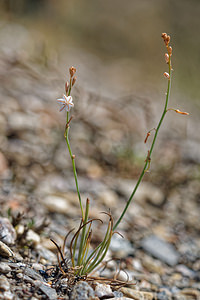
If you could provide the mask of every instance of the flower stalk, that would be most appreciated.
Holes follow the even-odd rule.
[[[166,79],[167,77],[168,81],[166,96],[165,103],[163,112],[156,128],[154,128],[155,130],[154,137],[147,155],[144,166],[137,182],[133,190],[133,191],[128,200],[123,211],[114,226],[113,229],[114,230],[117,228],[124,216],[136,192],[146,172],[148,172],[150,167],[151,157],[155,144],[158,134],[159,130],[161,126],[165,116],[168,110],[167,110],[169,99],[171,86],[172,72],[171,55],[172,57],[172,48],[169,44],[170,40],[170,36],[165,33],[161,34],[168,52],[165,55],[165,61],[168,65],[168,73],[166,72],[165,71],[164,75]],[[150,133],[150,131],[149,131],[145,140],[145,144]]]
[[[81,210],[82,218],[84,221],[84,214],[81,197],[79,189],[78,181],[75,163],[75,155],[72,154],[72,152],[69,140],[69,124],[72,118],[73,117],[69,118],[69,112],[70,110],[74,105],[72,101],[71,92],[72,86],[75,84],[76,78],[74,75],[76,73],[76,69],[73,67],[72,66],[69,70],[70,76],[70,83],[66,82],[65,87],[66,92],[67,96],[63,95],[63,98],[59,99],[56,100],[63,105],[63,106],[60,111],[64,110],[62,109],[67,109],[66,126],[64,136],[66,141],[70,157],[71,157],[73,170],[76,187],[78,197],[79,201],[80,208]],[[65,99],[65,102],[62,102],[64,101]],[[62,99],[63,101],[61,102]]]

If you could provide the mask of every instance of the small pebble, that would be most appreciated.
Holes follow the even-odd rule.
[[[158,275],[162,275],[164,272],[164,270],[162,264],[159,260],[156,260],[149,256],[145,255],[144,256],[144,257],[142,261],[142,265],[150,272],[160,274]]]
[[[97,282],[97,284],[95,288],[95,293],[97,297],[102,298],[110,298],[115,295],[113,295],[113,294],[110,286],[105,284],[101,284]]]
[[[0,217],[0,238],[5,244],[10,245],[14,244],[16,237],[16,233],[14,228],[10,222],[9,219]]]
[[[2,299],[0,294],[0,299],[7,300],[13,300],[14,299],[14,295],[10,292],[12,291],[5,291],[2,296],[4,297]]]
[[[172,295],[170,291],[165,289],[165,290],[160,291],[157,295],[157,300],[172,300]]]
[[[135,250],[132,244],[126,239],[116,234],[115,236],[114,234],[111,240],[110,248],[115,254],[117,256],[121,258],[124,258],[128,256],[129,255],[133,255],[135,251]]]
[[[86,282],[84,281],[79,281],[74,287],[72,292],[70,296],[70,300],[86,300],[91,299],[91,300],[96,298],[95,293],[91,286]]]
[[[0,273],[6,274],[10,272],[11,270],[10,266],[4,262],[0,262]]]
[[[62,214],[69,213],[70,209],[70,205],[65,198],[60,197],[52,195],[51,195],[42,199],[42,202],[45,207],[51,212],[64,213]]]
[[[10,287],[10,285],[7,279],[4,275],[1,275],[0,278],[0,291],[9,291]]]
[[[12,251],[7,245],[0,241],[0,255],[4,257],[8,257],[6,258],[14,256],[14,253]]]
[[[132,299],[139,300],[152,300],[154,299],[154,295],[153,293],[140,291],[135,290],[128,288],[122,287],[121,290],[122,293],[126,296]]]
[[[181,264],[176,266],[176,271],[180,272],[182,275],[187,277],[191,278],[191,279],[195,277],[196,273],[192,270],[187,267],[187,266]]]
[[[200,291],[197,290],[192,288],[184,288],[180,293],[188,297],[189,298],[196,299],[194,300],[199,300],[200,298]]]
[[[33,269],[39,271],[40,270],[44,270],[44,266],[41,264],[37,263],[33,263],[32,266]]]
[[[30,229],[29,229],[26,236],[26,240],[31,242],[35,245],[39,244],[40,242],[40,236],[32,230]]]

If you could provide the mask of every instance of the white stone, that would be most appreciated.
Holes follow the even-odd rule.
[[[97,282],[97,284],[95,288],[95,292],[96,296],[100,298],[104,297],[105,298],[107,296],[113,296],[113,294],[110,286],[105,284],[101,284]]]
[[[63,213],[67,213],[70,209],[70,207],[66,199],[58,196],[50,195],[42,199],[42,201],[46,208],[51,212]]]
[[[32,230],[30,229],[29,229],[26,236],[27,241],[31,241],[33,244],[38,245],[36,244],[40,243],[40,236]]]

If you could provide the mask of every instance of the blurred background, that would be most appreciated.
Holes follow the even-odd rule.
[[[129,0],[123,1],[114,0],[106,1],[76,0],[72,1],[66,0],[55,1],[49,0],[0,0],[0,53],[2,62],[10,61],[13,76],[20,81],[19,67],[29,68],[39,80],[41,85],[32,86],[33,91],[26,90],[28,84],[26,79],[22,78],[22,83],[18,83],[25,95],[39,95],[49,103],[55,103],[55,98],[62,94],[69,66],[74,65],[77,69],[78,80],[77,85],[79,89],[78,96],[82,98],[98,98],[98,106],[109,106],[110,111],[114,108],[115,119],[123,123],[122,130],[128,133],[117,154],[126,156],[135,147],[134,152],[140,156],[140,147],[145,150],[142,140],[148,130],[155,126],[164,102],[166,87],[166,81],[162,74],[168,69],[164,61],[165,46],[161,38],[161,32],[166,32],[171,35],[171,44],[173,48],[173,78],[170,105],[183,111],[188,111],[192,114],[192,118],[178,118],[172,112],[163,126],[175,140],[180,140],[186,142],[185,148],[189,158],[195,161],[200,161],[199,134],[196,129],[199,125],[200,98],[199,81],[200,57],[200,40],[199,36],[200,20],[200,2],[195,0],[162,1],[158,0],[148,1]],[[83,119],[84,111],[86,116],[88,103],[85,99],[79,107]],[[41,90],[42,82],[40,77],[45,78],[46,89],[50,92],[43,96]],[[10,69],[2,64],[3,75],[8,77],[11,85]],[[98,108],[93,99],[93,110],[89,111],[90,115]],[[112,125],[106,123],[102,131],[108,130]],[[118,134],[112,139],[122,141]],[[114,147],[105,145],[101,147],[110,149]]]
[[[96,138],[95,143],[96,148],[91,155],[94,159],[103,159],[103,155],[109,155],[104,165],[121,167],[121,161],[128,159],[127,168],[130,160],[141,165],[147,149],[143,142],[146,133],[150,128],[155,127],[164,103],[166,87],[166,80],[163,75],[167,68],[164,59],[165,47],[160,35],[163,31],[171,35],[171,44],[173,48],[173,79],[170,106],[185,111],[189,111],[192,117],[188,118],[169,113],[163,126],[164,135],[160,137],[165,149],[170,140],[180,149],[181,157],[198,164],[200,159],[199,134],[197,128],[199,128],[200,95],[199,84],[200,54],[199,50],[200,42],[199,34],[200,22],[200,2],[196,0],[161,1],[157,0],[147,1],[130,0],[122,1],[114,0],[106,1],[78,0],[70,1],[62,0],[58,1],[46,0],[0,0],[0,39],[1,81],[2,85],[1,101],[5,104],[5,97],[9,96],[9,100],[6,105],[14,108],[12,101],[21,102],[20,106],[32,113],[39,102],[43,109],[52,107],[52,115],[56,113],[60,123],[60,131],[65,118],[64,114],[59,115],[55,101],[63,92],[63,87],[66,80],[69,66],[74,65],[77,69],[78,80],[75,95],[79,105],[74,107],[80,121],[90,125],[90,134]],[[19,138],[18,133],[13,133],[15,119],[10,116],[9,125],[5,126],[6,135]],[[72,137],[84,140],[89,133],[82,133],[83,127],[78,128]],[[77,144],[77,150],[79,154],[87,155],[88,151],[81,149]],[[17,122],[24,123],[23,119],[18,115]],[[125,171],[126,177],[130,173]],[[86,138],[85,143],[91,140]],[[79,126],[77,121],[74,126]],[[100,133],[98,138],[98,129]]]
[[[167,32],[172,38],[174,71],[173,94],[178,103],[185,101],[199,106],[199,78],[200,56],[199,51],[200,41],[199,34],[200,22],[199,18],[200,10],[200,4],[198,0],[190,0],[164,1],[156,0],[148,1],[128,0],[124,1],[114,0],[105,1],[101,0],[82,0],[61,0],[57,1],[47,0],[1,0],[1,21],[0,25],[1,35],[1,50],[6,47],[11,48],[17,52],[18,47],[23,46],[23,50],[31,54],[41,62],[54,62],[62,72],[66,74],[66,66],[73,64],[77,66],[79,74],[79,82],[99,93],[111,96],[126,94],[130,92],[145,93],[153,92],[159,93],[165,85],[162,75],[166,68],[163,58],[165,49],[160,36],[162,32]],[[20,29],[24,28],[20,35]]]

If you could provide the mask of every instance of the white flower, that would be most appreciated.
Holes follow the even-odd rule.
[[[73,106],[74,108],[74,105],[72,101],[72,99],[73,101],[72,96],[66,96],[64,93],[63,96],[64,97],[57,99],[58,102],[62,104],[62,106],[60,110],[61,111],[63,111],[65,108],[68,113]]]

